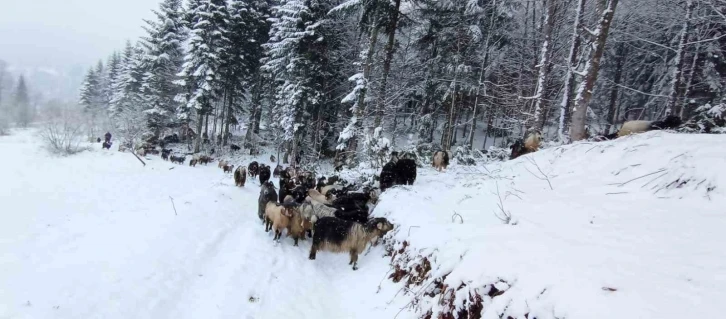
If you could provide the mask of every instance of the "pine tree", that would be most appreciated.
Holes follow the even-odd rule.
[[[314,1],[287,0],[272,9],[274,14],[268,43],[264,45],[267,51],[263,69],[275,77],[277,90],[274,109],[276,128],[280,133],[281,139],[287,143],[289,153],[295,155],[299,154],[306,123],[312,110],[320,107],[324,99],[323,83],[329,75],[325,70],[327,59],[328,37],[334,31],[326,27],[325,16],[329,9],[327,2]]]
[[[17,124],[21,127],[27,127],[33,119],[33,114],[31,114],[30,106],[30,102],[29,95],[24,76],[20,75],[17,86],[15,91],[13,105],[14,103]]]
[[[91,112],[89,111],[95,110],[101,94],[101,91],[99,75],[97,73],[97,69],[90,69],[87,73],[81,86],[80,93],[80,105],[83,107],[84,111]]]
[[[144,54],[142,49],[138,46],[133,46],[130,41],[127,43],[122,56],[119,68],[119,72],[114,83],[112,85],[112,91],[109,109],[113,115],[117,115],[129,108],[135,108],[141,101],[141,88],[144,71],[142,60]]]
[[[150,129],[158,135],[162,128],[175,125],[175,114],[179,107],[179,103],[175,101],[175,97],[180,93],[180,87],[174,83],[179,79],[178,74],[181,70],[184,57],[183,43],[186,38],[186,30],[184,26],[182,0],[166,0],[161,3],[158,11],[154,11],[157,21],[146,21],[146,30],[148,34],[142,43],[146,52],[144,59],[145,71],[142,84],[144,108],[148,116],[147,123]]]
[[[184,86],[188,93],[183,95],[181,100],[186,103],[182,107],[182,116],[186,118],[193,109],[197,115],[196,133],[201,135],[203,116],[209,114],[220,96],[222,86],[222,62],[221,57],[224,53],[224,45],[226,41],[228,14],[225,0],[193,0],[190,4],[187,24],[191,27],[189,46],[189,51],[186,56],[180,75],[182,80],[176,82]],[[195,153],[199,151],[201,144],[201,138],[196,138],[194,147]]]

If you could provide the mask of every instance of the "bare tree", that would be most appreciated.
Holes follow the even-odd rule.
[[[586,129],[585,131],[587,110],[599,72],[601,59],[603,55],[610,27],[619,0],[609,0],[607,6],[603,11],[597,27],[591,34],[594,38],[594,49],[586,63],[584,71],[584,80],[579,86],[572,114],[572,124],[570,130],[570,135],[573,141],[581,140],[586,138]]]
[[[686,11],[681,31],[679,38],[679,42],[674,59],[674,65],[671,77],[670,93],[669,94],[666,106],[666,114],[669,115],[673,113],[680,113],[680,110],[676,109],[681,105],[677,103],[677,101],[683,81],[683,75],[684,57],[686,44],[691,25],[691,20],[695,6],[695,1],[691,0],[686,0]]]

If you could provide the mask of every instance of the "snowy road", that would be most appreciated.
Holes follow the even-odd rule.
[[[234,187],[231,175],[222,173],[215,165],[193,168],[171,164],[152,155],[144,168],[131,154],[96,150],[67,158],[51,158],[41,151],[31,135],[25,132],[0,139],[0,148],[5,156],[0,164],[0,176],[6,177],[0,188],[4,208],[0,215],[0,318],[278,318],[292,316],[299,318],[369,318],[372,313],[389,313],[399,309],[373,309],[384,302],[375,299],[377,286],[388,269],[381,247],[361,258],[359,271],[353,272],[347,264],[347,255],[320,254],[316,261],[308,261],[309,239],[295,248],[288,237],[275,246],[271,234],[265,233],[256,214],[259,181],[249,181],[243,189]]]

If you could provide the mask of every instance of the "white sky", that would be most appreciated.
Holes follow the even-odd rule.
[[[158,8],[159,0],[0,0],[0,58],[12,65],[24,67],[49,67],[63,69],[75,66],[90,66],[100,59],[104,60],[112,51],[122,49],[127,39],[134,41],[144,33],[142,19],[148,19],[153,17],[152,9]]]

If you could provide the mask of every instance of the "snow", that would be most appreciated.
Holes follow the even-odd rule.
[[[661,132],[652,132],[608,142],[580,143],[543,150],[514,160],[481,167],[451,166],[445,174],[423,169],[413,187],[397,187],[383,194],[376,211],[398,225],[395,240],[409,243],[408,251],[432,260],[432,276],[420,286],[427,286],[436,278],[448,274],[444,282],[448,287],[458,287],[463,283],[470,289],[483,289],[484,303],[483,318],[520,318],[528,312],[530,318],[654,318],[715,317],[722,312],[721,300],[726,299],[726,252],[722,247],[726,218],[724,214],[726,173],[722,166],[726,149],[713,146],[725,143],[726,137],[715,135],[678,135]],[[420,317],[433,307],[435,319],[440,296],[428,297],[423,295],[416,311]],[[505,293],[493,299],[486,296],[486,287],[501,281],[512,286]],[[502,224],[498,192],[505,211],[512,216],[512,224]]]
[[[292,239],[286,237],[276,246],[256,216],[259,181],[249,180],[244,188],[235,188],[231,174],[225,174],[213,164],[194,168],[165,162],[156,156],[147,156],[145,168],[129,153],[102,151],[96,143],[92,151],[65,158],[51,157],[41,150],[34,134],[28,131],[16,131],[10,136],[0,137],[0,148],[7,156],[3,157],[0,174],[5,182],[0,188],[4,208],[0,215],[0,318],[278,318],[294,316],[300,318],[365,318],[375,310],[364,310],[385,303],[374,295],[387,266],[380,246],[359,259],[360,270],[353,272],[347,264],[348,256],[320,252],[316,261],[307,260],[311,240],[302,241],[299,247],[292,247]]]
[[[483,294],[483,318],[535,316],[541,318],[651,318],[718,317],[726,292],[726,232],[723,159],[726,158],[723,135],[677,135],[658,131],[599,143],[582,143],[550,148],[509,161],[479,167],[452,165],[443,173],[426,166],[419,168],[415,185],[395,187],[383,193],[373,215],[388,217],[397,227],[388,240],[408,241],[407,251],[431,259],[431,276],[418,287],[406,288],[387,279],[392,268],[381,244],[359,258],[359,271],[351,271],[346,254],[319,253],[316,261],[307,260],[310,239],[293,248],[290,237],[275,245],[256,215],[259,181],[248,179],[245,188],[234,187],[231,175],[222,173],[215,165],[191,167],[166,163],[156,156],[147,156],[145,168],[131,154],[103,150],[95,143],[92,151],[58,159],[43,152],[32,129],[0,138],[0,148],[6,156],[0,159],[0,176],[5,177],[0,189],[4,204],[0,216],[0,318],[394,318],[418,318],[430,308],[446,310],[438,304],[439,296],[420,293],[434,278],[446,275],[447,288],[466,287],[452,294],[456,307],[466,307],[469,293]],[[496,216],[499,200],[497,189],[513,223],[504,225]],[[485,292],[490,283],[505,293],[491,299]],[[266,164],[268,153],[255,159]]]

